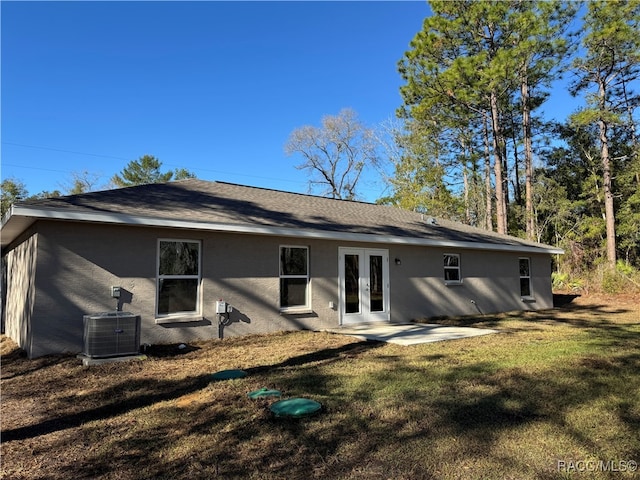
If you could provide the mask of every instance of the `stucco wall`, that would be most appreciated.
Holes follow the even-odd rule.
[[[319,329],[337,325],[337,309],[329,308],[329,301],[337,302],[337,250],[323,242],[296,241],[288,238],[266,237],[148,228],[76,224],[62,224],[54,222],[38,222],[39,246],[37,286],[38,293],[33,316],[34,356],[63,351],[78,352],[82,350],[82,318],[84,314],[115,310],[118,301],[110,297],[110,285],[122,287],[124,301],[120,308],[142,316],[141,342],[150,344],[187,342],[195,340],[305,328]],[[202,319],[198,321],[155,323],[157,242],[159,238],[200,240],[202,244]],[[295,245],[308,246],[310,250],[311,291],[313,311],[304,314],[286,315],[279,311],[279,245]],[[215,301],[222,298],[233,307],[228,324],[220,328],[215,312]]]
[[[300,240],[288,238],[224,234],[216,234],[207,238],[203,245],[206,255],[204,259],[204,291],[209,293],[209,301],[205,303],[205,311],[214,319],[215,300],[222,299],[231,304],[234,310],[230,316],[231,323],[221,331],[223,336],[300,329],[322,329],[336,326],[338,322],[337,307],[329,308],[331,300],[336,306],[338,301],[337,285],[338,281],[337,244],[313,240]],[[309,267],[312,311],[300,314],[284,314],[279,311],[279,250],[281,245],[305,246],[309,248]]]
[[[553,306],[550,277],[551,273],[551,264],[549,254],[522,254],[511,252],[487,251],[478,251],[450,248],[398,247],[393,247],[391,257],[392,321],[405,321],[433,317],[485,314],[508,311],[545,309]],[[530,257],[532,279],[533,299],[523,301],[520,295],[519,257]],[[462,282],[458,284],[446,285],[443,276],[443,255],[445,254],[460,254],[460,270]],[[395,258],[400,259],[401,265],[395,265]]]
[[[52,222],[39,222],[38,229],[40,235],[37,288],[38,294],[34,316],[33,335],[39,339],[38,348],[34,348],[33,355],[37,356],[53,351],[81,352],[82,348],[83,324],[83,314],[116,310],[117,305],[122,310],[141,315],[142,320],[141,343],[162,343],[187,342],[196,339],[217,338],[217,326],[206,320],[197,323],[160,326],[155,323],[156,254],[158,237],[201,239],[198,235],[191,232],[158,231],[153,229],[118,226],[75,224],[63,224]],[[122,290],[120,302],[110,297],[110,286],[120,286]]]
[[[17,247],[7,253],[3,258],[6,275],[6,289],[3,293],[3,309],[2,314],[5,334],[14,340],[18,346],[26,351],[30,350],[31,338],[30,324],[33,314],[36,295],[36,289],[35,285],[38,238],[37,234],[31,234],[24,237]]]
[[[36,224],[37,238],[18,247],[11,255],[23,255],[37,249],[37,275],[11,275],[9,282],[22,291],[37,292],[35,298],[29,296],[32,344],[31,356],[67,351],[79,353],[82,349],[82,316],[87,313],[115,310],[117,301],[110,297],[110,285],[119,286],[124,290],[120,309],[142,315],[141,343],[175,343],[255,333],[297,329],[318,329],[335,327],[339,324],[338,247],[385,248],[382,244],[369,244],[165,229],[40,221]],[[388,245],[392,322],[404,322],[424,318],[515,310],[549,308],[552,304],[549,255],[521,255],[516,253],[479,251]],[[190,239],[202,241],[202,319],[198,321],[158,324],[155,317],[157,244],[158,238]],[[309,246],[312,310],[303,314],[287,315],[279,312],[279,245]],[[530,257],[535,301],[526,303],[520,299],[518,260],[520,256]],[[461,254],[462,285],[446,286],[443,280],[443,253]],[[219,298],[227,301],[234,309],[228,325],[219,327],[215,313],[215,303]],[[15,309],[25,304],[17,300],[11,307]]]

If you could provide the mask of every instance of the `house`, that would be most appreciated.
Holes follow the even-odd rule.
[[[14,204],[3,220],[1,232],[3,277],[2,318],[5,333],[32,357],[61,352],[81,352],[83,345],[83,315],[120,309],[141,316],[141,342],[151,344],[183,342],[248,334],[300,329],[316,330],[365,322],[407,322],[411,319],[552,308],[551,255],[563,252],[552,247],[386,206],[325,198],[225,183],[190,179],[162,184],[153,184]],[[231,307],[231,313],[216,314],[216,302],[222,299]],[[116,286],[121,297],[112,298]]]

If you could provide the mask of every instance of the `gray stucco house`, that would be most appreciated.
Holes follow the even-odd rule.
[[[222,183],[191,179],[163,184],[154,184],[15,204],[3,219],[1,232],[3,272],[2,319],[5,331],[30,357],[83,350],[83,315],[119,309],[141,315],[141,342],[150,344],[183,342],[273,331],[334,328],[343,325],[375,321],[404,323],[418,318],[552,308],[551,254],[562,253],[559,249],[391,207]],[[223,326],[219,326],[215,302],[222,299],[233,308]],[[120,287],[120,299],[112,298],[112,287]]]

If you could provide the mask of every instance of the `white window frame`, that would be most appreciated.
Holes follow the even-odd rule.
[[[530,257],[518,257],[518,267],[519,283],[518,281],[520,297],[524,300],[532,300],[535,298],[534,295],[532,282],[531,275],[531,261]],[[520,271],[520,263],[522,260],[526,260],[528,264],[528,275],[523,276]],[[522,279],[526,279],[528,280],[529,288],[529,295],[523,295],[521,285]]]
[[[454,253],[443,253],[443,276],[445,285],[459,285],[463,283],[462,279],[461,270],[461,255]],[[453,270],[457,271],[458,280],[447,280],[446,275],[447,270]],[[445,261],[446,257],[453,257],[457,258],[457,266],[447,266]]]
[[[279,274],[278,283],[278,302],[280,311],[284,313],[298,313],[309,312],[311,309],[311,295],[310,266],[310,250],[309,246],[301,245],[280,245],[278,249],[278,270]],[[306,286],[305,305],[288,306],[281,306],[282,293],[281,291],[282,279],[297,279],[306,279]],[[282,248],[293,248],[306,250],[306,275],[301,275],[283,274],[282,269]]]
[[[165,323],[183,321],[192,321],[202,319],[202,242],[199,240],[179,238],[159,238],[157,241],[156,258],[156,294],[155,317],[156,323]],[[197,275],[160,275],[160,246],[162,242],[176,242],[198,244],[198,271]],[[168,314],[158,312],[160,304],[160,283],[162,279],[197,279],[196,310],[192,311],[184,311],[168,313]]]

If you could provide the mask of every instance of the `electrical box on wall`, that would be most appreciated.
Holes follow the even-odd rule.
[[[117,286],[111,286],[111,297],[114,298],[120,298],[121,294],[121,287]]]
[[[216,302],[216,314],[222,314],[227,313],[227,303],[222,300],[220,300]]]

